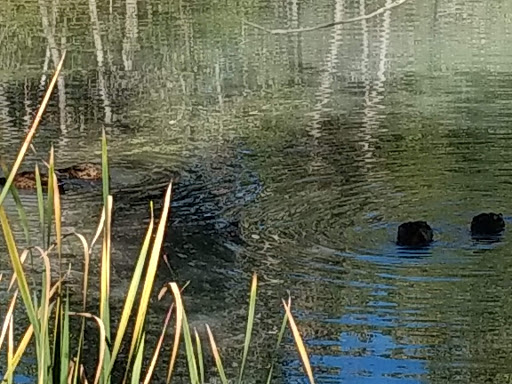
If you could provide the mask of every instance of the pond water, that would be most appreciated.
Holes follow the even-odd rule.
[[[63,75],[34,142],[39,155],[29,154],[25,165],[28,169],[54,145],[57,162],[63,166],[83,161],[99,160],[101,128],[107,129],[116,212],[114,235],[114,296],[120,304],[149,217],[148,201],[161,201],[165,183],[173,175],[180,173],[166,251],[174,272],[163,265],[158,284],[176,278],[181,282],[192,280],[186,294],[191,320],[197,324],[210,322],[222,346],[238,348],[245,318],[246,293],[252,271],[260,275],[258,338],[254,348],[270,354],[283,311],[279,301],[289,293],[319,383],[504,383],[512,381],[512,261],[508,231],[499,242],[489,244],[472,241],[468,230],[472,216],[485,211],[502,212],[509,227],[512,223],[511,197],[512,165],[512,64],[510,50],[512,3],[499,1],[408,1],[370,18],[303,33],[274,35],[243,22],[250,21],[268,29],[308,27],[357,17],[394,4],[391,0],[277,1],[186,0],[30,1],[1,1],[0,10],[0,154],[11,162],[43,95],[44,87],[62,48],[68,51]],[[101,191],[79,188],[63,195],[65,228],[92,236],[99,216]],[[408,250],[395,245],[396,228],[402,221],[424,219],[434,227],[435,241],[427,250]],[[276,382],[306,383],[291,339],[287,338]],[[27,207],[37,236],[36,199],[30,192],[22,195]]]

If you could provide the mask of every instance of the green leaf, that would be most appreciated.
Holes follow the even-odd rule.
[[[133,384],[140,384],[140,380],[142,369],[143,354],[144,350],[145,336],[145,332],[143,332],[140,343],[137,349],[136,355],[132,371],[131,382]]]
[[[191,336],[190,330],[185,311],[183,313],[183,322],[182,326],[183,332],[183,339],[184,339],[188,365],[189,369],[189,375],[191,384],[199,384],[199,379],[196,361],[195,356],[194,347]]]
[[[11,185],[10,191],[16,206],[20,219],[24,233],[27,242],[27,246],[30,247],[31,241],[28,222],[25,210],[20,199],[19,194],[14,185]],[[3,171],[5,175],[8,175],[9,173],[7,166],[2,162],[1,165]]]
[[[217,368],[222,384],[228,384],[228,382],[223,366],[222,360],[212,333],[208,325],[206,325],[206,327],[209,338],[212,351]]]
[[[238,382],[240,384],[242,383],[242,379],[249,349],[253,326],[254,322],[255,310],[256,299],[257,293],[257,276],[258,275],[254,274],[252,280],[251,288],[250,293],[249,307],[247,324],[243,355],[242,360]]]

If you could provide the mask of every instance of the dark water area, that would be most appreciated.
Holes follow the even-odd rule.
[[[512,324],[510,231],[495,243],[473,241],[468,227],[473,216],[483,211],[502,212],[508,227],[512,224],[511,196],[512,164],[512,63],[510,53],[512,3],[451,0],[407,1],[374,17],[304,33],[273,35],[244,23],[244,19],[269,28],[301,28],[358,17],[394,3],[390,0],[242,2],[221,1],[115,0],[109,2],[18,1],[0,3],[0,155],[11,163],[36,111],[52,68],[64,48],[68,51],[64,71],[34,142],[38,155],[30,153],[23,167],[30,169],[53,145],[59,166],[100,160],[101,129],[107,130],[115,208],[113,270],[113,306],[121,305],[149,217],[149,201],[154,199],[158,213],[167,180],[179,174],[165,249],[173,270],[163,264],[156,283],[192,281],[185,294],[192,324],[211,324],[221,346],[231,351],[241,345],[248,287],[252,272],[260,276],[256,347],[261,358],[270,354],[283,313],[280,300],[289,295],[319,383],[506,383],[512,381]],[[101,191],[97,188],[74,188],[63,196],[64,227],[92,237],[101,213]],[[426,219],[434,228],[434,243],[416,251],[395,245],[397,227],[402,221]],[[292,340],[287,337],[276,382],[306,383]],[[38,220],[35,194],[22,194],[37,239]],[[67,244],[67,260],[80,278],[77,247]],[[0,252],[1,272],[10,271],[4,251]],[[162,317],[158,310],[153,315],[157,330]],[[10,216],[17,214],[12,202],[6,203]]]

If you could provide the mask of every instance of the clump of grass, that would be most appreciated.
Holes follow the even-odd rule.
[[[109,190],[107,139],[104,131],[102,137],[103,209],[96,233],[90,242],[80,233],[62,234],[60,194],[55,169],[53,148],[51,149],[48,165],[48,178],[45,195],[38,167],[35,168],[39,221],[42,247],[34,246],[19,252],[3,202],[10,191],[16,204],[27,242],[31,244],[25,210],[12,182],[30,145],[61,70],[64,59],[64,54],[52,79],[33,123],[10,171],[3,164],[4,172],[8,175],[6,183],[0,194],[0,222],[13,273],[9,286],[11,298],[0,327],[0,352],[6,349],[7,363],[2,382],[13,383],[15,370],[32,342],[36,354],[38,383],[111,383],[114,371],[122,373],[123,383],[151,383],[156,365],[163,363],[160,353],[172,315],[174,315],[175,328],[170,357],[167,361],[166,383],[171,382],[182,338],[185,345],[190,384],[205,383],[205,371],[202,345],[197,330],[191,331],[188,323],[180,288],[175,282],[170,282],[161,290],[159,298],[170,292],[174,302],[168,309],[161,334],[150,357],[148,367],[143,364],[148,346],[146,342],[145,323],[169,216],[172,190],[172,182],[168,185],[158,223],[156,224],[151,203],[151,216],[116,329],[112,326],[110,313],[111,245],[113,198]],[[65,274],[62,264],[62,243],[71,239],[79,242],[83,252],[82,306],[78,311],[70,310],[69,294],[64,289]],[[248,356],[255,317],[258,277],[254,275],[251,283],[246,333],[240,370],[236,382],[242,384]],[[87,310],[91,256],[96,243],[100,244],[100,268],[99,305],[96,314]],[[288,322],[310,382],[314,381],[307,354],[291,312],[291,303],[283,302],[286,311],[276,345],[278,351]],[[83,354],[86,322],[92,322],[98,330],[96,369],[86,373]],[[33,251],[42,262],[43,270],[39,285],[31,286],[23,265]],[[15,309],[20,297],[29,322],[20,340],[14,340]],[[221,356],[210,327],[206,326],[211,349],[222,384],[228,383]],[[50,258],[58,258],[58,279],[53,282]],[[71,323],[76,319],[80,321],[80,330],[77,336],[71,332]],[[126,361],[119,361],[119,353],[124,346],[129,346]],[[271,382],[276,357],[269,368],[267,383]],[[131,319],[133,328],[128,332]]]

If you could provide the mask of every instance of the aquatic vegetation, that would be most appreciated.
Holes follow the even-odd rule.
[[[191,331],[188,323],[181,292],[184,288],[173,282],[168,282],[158,295],[160,299],[167,293],[173,297],[173,303],[168,309],[161,334],[149,356],[149,363],[143,364],[150,348],[145,327],[170,211],[172,183],[167,188],[159,220],[155,220],[152,203],[150,205],[151,217],[126,295],[125,302],[118,316],[117,327],[113,326],[111,310],[111,247],[113,198],[109,190],[107,143],[104,131],[102,142],[103,210],[95,235],[90,241],[78,233],[62,234],[62,216],[58,178],[52,149],[49,157],[47,177],[42,177],[37,166],[33,174],[35,184],[43,245],[21,250],[14,237],[10,220],[3,206],[7,194],[11,193],[16,203],[23,227],[27,227],[24,208],[16,191],[16,175],[35,133],[62,66],[63,57],[52,80],[33,124],[6,179],[0,195],[0,223],[13,274],[9,286],[10,299],[7,310],[0,321],[0,351],[5,347],[7,363],[2,372],[4,382],[11,383],[22,358],[32,349],[36,356],[37,383],[111,383],[114,375],[123,377],[123,382],[140,383],[152,382],[156,366],[164,364],[167,368],[167,383],[172,380],[180,344],[184,342],[190,383],[205,383],[204,351],[197,330]],[[81,306],[77,309],[73,308],[65,283],[68,274],[62,270],[62,243],[73,239],[78,241],[83,251],[83,269]],[[314,381],[306,350],[291,311],[291,301],[283,302],[285,313],[275,348],[279,348],[288,323],[310,383]],[[246,331],[242,358],[237,382],[242,384],[249,354],[254,321],[258,279],[254,274],[251,284]],[[96,244],[100,245],[99,298],[96,312],[90,311],[91,277],[93,273],[90,261]],[[43,271],[40,281],[35,281],[25,272],[24,264],[32,252],[39,254]],[[211,330],[206,326],[211,349],[222,383],[228,382],[221,357]],[[164,361],[160,355],[172,314],[176,321],[170,358]],[[28,321],[20,341],[14,339],[14,324],[19,327],[16,309],[20,302],[19,296]],[[85,337],[86,322],[94,323],[98,337],[92,346],[87,344],[90,339]],[[275,356],[269,367],[267,383],[272,380]],[[95,371],[85,371],[93,356],[95,361]],[[55,274],[52,265],[55,257],[60,270]],[[127,358],[119,359],[121,350],[128,350]],[[78,334],[73,331],[76,319],[79,326]],[[84,354],[94,349],[98,350],[94,356]],[[96,166],[91,176],[97,175],[100,171]],[[75,168],[68,173],[81,172],[82,168]],[[45,183],[46,194],[42,194]]]

